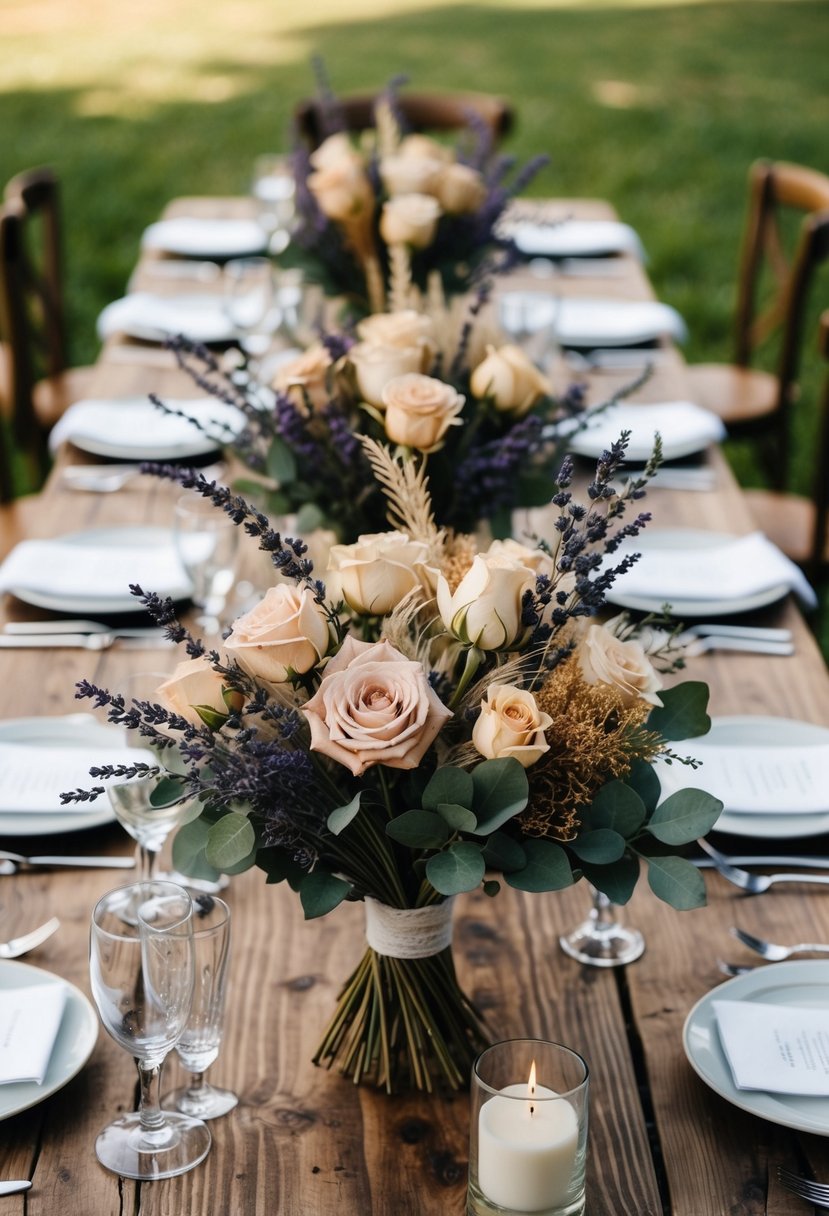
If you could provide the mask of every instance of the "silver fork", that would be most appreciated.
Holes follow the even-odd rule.
[[[767,941],[746,932],[733,925],[730,930],[731,934],[748,947],[770,961],[782,961],[797,953],[806,952],[829,953],[829,944],[821,943],[799,943],[788,946]]]
[[[784,882],[795,882],[819,885],[829,885],[829,874],[822,875],[784,872],[768,875],[755,875],[738,867],[715,861],[715,867],[722,876],[751,895],[765,892],[773,885]]]
[[[778,1179],[783,1186],[793,1194],[818,1207],[829,1208],[829,1184],[819,1183],[802,1177],[781,1166],[777,1170]]]
[[[687,656],[692,657],[719,650],[782,656],[790,656],[796,652],[792,641],[775,641],[725,635],[710,634],[705,636],[696,637],[685,645],[684,652]]]
[[[28,933],[0,944],[0,958],[7,959],[17,958],[41,944],[60,927],[60,922],[57,917],[53,917],[42,925]]]

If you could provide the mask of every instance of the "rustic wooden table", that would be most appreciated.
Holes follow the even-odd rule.
[[[255,870],[232,880],[228,895],[235,921],[226,1037],[213,1079],[239,1092],[239,1108],[211,1125],[215,1143],[205,1164],[180,1178],[141,1186],[108,1174],[95,1161],[93,1141],[101,1126],[136,1102],[136,1073],[129,1056],[102,1033],[88,1065],[61,1092],[1,1125],[0,1176],[33,1178],[31,1193],[1,1200],[4,1212],[34,1216],[178,1216],[188,1214],[416,1216],[465,1212],[469,1095],[392,1098],[361,1090],[309,1063],[339,987],[363,950],[362,909],[347,905],[325,920],[304,924],[298,900],[284,887],[268,887]],[[806,1167],[829,1179],[829,1140],[768,1123],[727,1103],[699,1081],[682,1052],[682,1025],[694,1002],[721,982],[717,956],[750,961],[727,933],[731,924],[780,940],[829,939],[829,890],[791,886],[750,898],[709,871],[709,906],[691,914],[675,913],[642,888],[627,911],[648,942],[644,957],[623,971],[584,968],[560,952],[558,937],[584,917],[589,901],[586,889],[533,897],[506,889],[495,901],[474,893],[458,900],[454,949],[461,982],[490,1020],[493,1038],[538,1036],[568,1043],[586,1056],[591,1070],[588,1212],[593,1216],[760,1216],[796,1216],[807,1209],[778,1186],[775,1166]],[[711,685],[713,714],[764,713],[829,724],[829,680],[821,655],[791,600],[757,614],[758,621],[793,628],[798,649],[791,659],[720,653],[695,660],[690,671]],[[124,877],[113,872],[20,873],[0,880],[0,939],[59,915],[62,929],[25,960],[88,990],[87,951],[89,916],[97,897]],[[113,650],[99,655],[71,650],[4,652],[0,716],[52,715],[73,711],[73,683],[82,676],[115,688],[135,667],[174,662],[172,653]],[[86,527],[169,522],[175,490],[143,478],[116,494],[96,495],[62,490],[58,473],[20,516],[27,534],[46,536]],[[650,504],[658,523],[745,532],[752,524],[723,457],[713,450],[708,458],[718,483],[711,494],[653,491]],[[162,351],[112,342],[100,361],[100,395],[140,392],[188,395],[189,387]],[[639,265],[625,259],[626,274],[612,279],[556,279],[556,290],[647,298],[651,289]],[[129,852],[123,832],[115,826],[48,840],[49,850]],[[668,350],[644,392],[654,401],[684,396],[682,358]],[[42,851],[43,838],[6,837],[0,846]],[[607,215],[602,205],[564,202],[561,211]],[[6,616],[43,615],[7,598]],[[596,375],[591,390],[601,396],[615,381]],[[203,200],[203,212],[229,211],[230,205]],[[60,461],[87,458],[68,450]],[[178,1077],[172,1060],[167,1085]],[[826,838],[807,844],[826,850]],[[144,285],[154,270],[143,264]]]

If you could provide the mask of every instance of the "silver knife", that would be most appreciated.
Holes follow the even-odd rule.
[[[23,857],[17,854],[0,851],[0,861],[5,860],[10,861],[21,867],[36,866],[79,868],[123,869],[134,869],[136,864],[134,857],[80,856],[43,855]],[[0,831],[2,831],[2,820],[0,816]]]
[[[52,633],[46,634],[20,634],[0,636],[0,649],[69,648],[83,649],[94,651],[109,649],[113,645],[117,644],[124,649],[138,649],[149,648],[168,649],[171,644],[163,635],[143,636],[123,636],[118,633]]]
[[[725,860],[729,865],[746,866],[767,866],[772,867],[781,866],[799,868],[809,868],[823,870],[829,870],[829,858],[802,856],[768,855],[729,855]],[[717,862],[710,858],[705,857],[693,859],[693,863],[699,868],[716,868]]]
[[[32,1186],[32,1182],[28,1180],[19,1180],[15,1181],[0,1181],[0,1195],[8,1195],[29,1190]]]
[[[9,636],[69,634],[106,633],[122,638],[128,637],[137,638],[154,638],[164,641],[164,636],[160,628],[155,626],[133,627],[111,627],[102,622],[87,620],[64,620],[10,621],[3,627],[3,634]]]

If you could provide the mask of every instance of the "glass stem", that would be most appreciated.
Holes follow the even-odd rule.
[[[593,888],[593,909],[592,916],[596,929],[600,931],[608,928],[618,923],[618,913],[616,907],[612,903],[607,895]]]
[[[161,1064],[148,1064],[141,1060],[136,1060],[140,1081],[139,1113],[141,1130],[145,1139],[149,1139],[151,1144],[159,1145],[169,1138],[169,1127],[160,1106],[160,1086]]]
[[[192,1099],[197,1100],[203,1096],[209,1087],[207,1085],[205,1081],[205,1071],[191,1074],[190,1084],[187,1091],[188,1097]]]
[[[152,881],[155,877],[157,865],[158,852],[147,847],[139,843],[136,847],[136,857],[140,883]]]

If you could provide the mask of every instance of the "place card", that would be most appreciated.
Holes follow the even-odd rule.
[[[74,804],[62,805],[60,793],[101,783],[100,779],[90,778],[90,767],[106,764],[132,765],[138,762],[157,764],[156,756],[148,749],[85,747],[67,747],[9,743],[2,742],[0,746],[0,814],[70,812],[76,808]]]
[[[31,1082],[39,1085],[43,1082],[62,1020],[67,994],[67,986],[59,982],[0,990],[0,1084]]]
[[[829,1027],[825,1009],[722,1000],[714,1000],[713,1005],[721,1042],[737,1088],[803,1096],[829,1096]]]
[[[664,792],[674,792],[680,788],[703,788],[722,801],[728,812],[751,814],[816,814],[829,811],[829,744],[797,746],[780,746],[724,745],[701,738],[687,741],[682,748],[703,764],[699,770],[675,764],[657,766]]]

